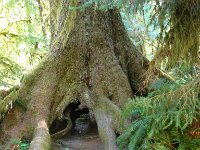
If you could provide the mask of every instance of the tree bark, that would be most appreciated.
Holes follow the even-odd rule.
[[[141,83],[143,74],[148,66],[147,61],[136,49],[132,44],[127,34],[118,10],[109,10],[105,11],[97,10],[91,7],[82,11],[78,10],[76,13],[72,11],[67,12],[66,9],[68,2],[58,2],[54,0],[50,0],[50,6],[52,7],[51,22],[52,37],[50,50],[47,56],[35,70],[25,78],[18,92],[18,98],[27,105],[27,110],[23,110],[18,104],[13,107],[2,121],[1,126],[0,140],[3,145],[12,145],[12,140],[24,138],[32,140],[30,149],[50,149],[51,138],[48,130],[55,119],[63,117],[65,111],[70,111],[69,105],[79,101],[81,106],[88,108],[90,112],[95,118],[97,124],[100,137],[106,149],[113,150],[117,149],[116,138],[115,132],[120,133],[119,118],[121,114],[121,109],[124,105],[138,90],[138,85]],[[69,126],[64,129],[62,135],[72,127],[69,121]]]

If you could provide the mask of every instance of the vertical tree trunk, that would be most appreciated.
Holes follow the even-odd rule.
[[[62,118],[64,111],[70,112],[69,105],[79,100],[81,106],[87,107],[96,120],[100,137],[103,142],[106,149],[113,150],[117,149],[116,138],[115,132],[121,132],[118,122],[121,113],[121,109],[126,102],[133,96],[138,89],[138,85],[142,80],[142,76],[147,67],[147,62],[132,44],[127,34],[118,11],[116,10],[101,11],[90,7],[82,11],[66,11],[69,5],[74,5],[68,1],[60,1],[50,0],[50,6],[52,7],[51,18],[51,28],[52,34],[51,45],[49,53],[40,65],[30,74],[26,77],[19,91],[19,99],[27,105],[27,111],[22,110],[17,104],[9,113],[1,123],[2,132],[0,135],[0,141],[7,143],[6,139],[21,138],[28,138],[32,139],[31,145],[30,149],[49,149],[50,145],[50,137],[48,129],[56,118]],[[60,133],[63,134],[67,132],[72,125],[67,125],[69,126]],[[11,121],[12,117],[16,119]]]

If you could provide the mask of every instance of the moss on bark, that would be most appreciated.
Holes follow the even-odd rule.
[[[50,149],[50,137],[48,129],[56,118],[63,116],[64,111],[69,109],[70,104],[74,102],[79,101],[81,105],[86,106],[95,117],[99,131],[100,136],[105,145],[105,149],[117,149],[115,132],[120,132],[120,128],[117,123],[121,113],[121,109],[128,100],[128,98],[132,97],[137,89],[147,65],[147,61],[139,54],[129,39],[121,20],[119,12],[116,10],[101,11],[88,8],[83,11],[78,11],[74,23],[74,27],[70,30],[67,43],[63,34],[62,29],[57,29],[53,34],[58,34],[59,42],[52,42],[50,51],[43,62],[25,79],[19,91],[19,96],[27,105],[27,111],[19,111],[18,107],[14,106],[11,113],[1,122],[2,132],[0,135],[0,141],[10,145],[12,143],[4,140],[8,138],[12,139],[17,138],[19,139],[23,136],[32,138],[31,149],[39,148],[40,149]],[[62,14],[61,16],[58,15],[53,25],[57,24],[57,27],[64,23],[67,15]],[[11,117],[16,116],[16,124],[7,129],[8,120],[13,118]],[[34,129],[34,136],[29,133],[29,129]],[[61,14],[64,10],[59,8],[57,14]],[[107,126],[109,128],[101,128]]]

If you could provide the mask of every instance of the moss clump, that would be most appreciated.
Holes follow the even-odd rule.
[[[25,110],[27,110],[27,108],[28,108],[26,103],[20,99],[16,99],[15,103]]]

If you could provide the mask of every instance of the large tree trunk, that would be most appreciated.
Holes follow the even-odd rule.
[[[50,4],[52,8],[51,17],[51,21],[52,37],[50,51],[43,62],[30,74],[24,80],[18,92],[18,99],[27,105],[26,111],[17,104],[13,107],[2,121],[1,126],[0,140],[3,145],[10,145],[13,139],[27,138],[32,140],[30,148],[35,150],[44,149],[50,149],[51,144],[49,129],[55,119],[64,117],[68,117],[68,126],[58,134],[64,134],[69,131],[72,126],[69,116],[70,105],[80,101],[80,109],[85,107],[89,109],[90,113],[95,119],[97,124],[100,137],[106,149],[117,149],[116,140],[116,134],[121,132],[118,122],[121,113],[121,109],[126,102],[138,91],[138,86],[141,81],[143,73],[147,68],[147,62],[132,44],[127,34],[118,11],[114,10],[102,11],[88,8],[83,11],[71,12],[66,11],[67,4],[63,2],[58,3],[57,0],[51,0]]]

